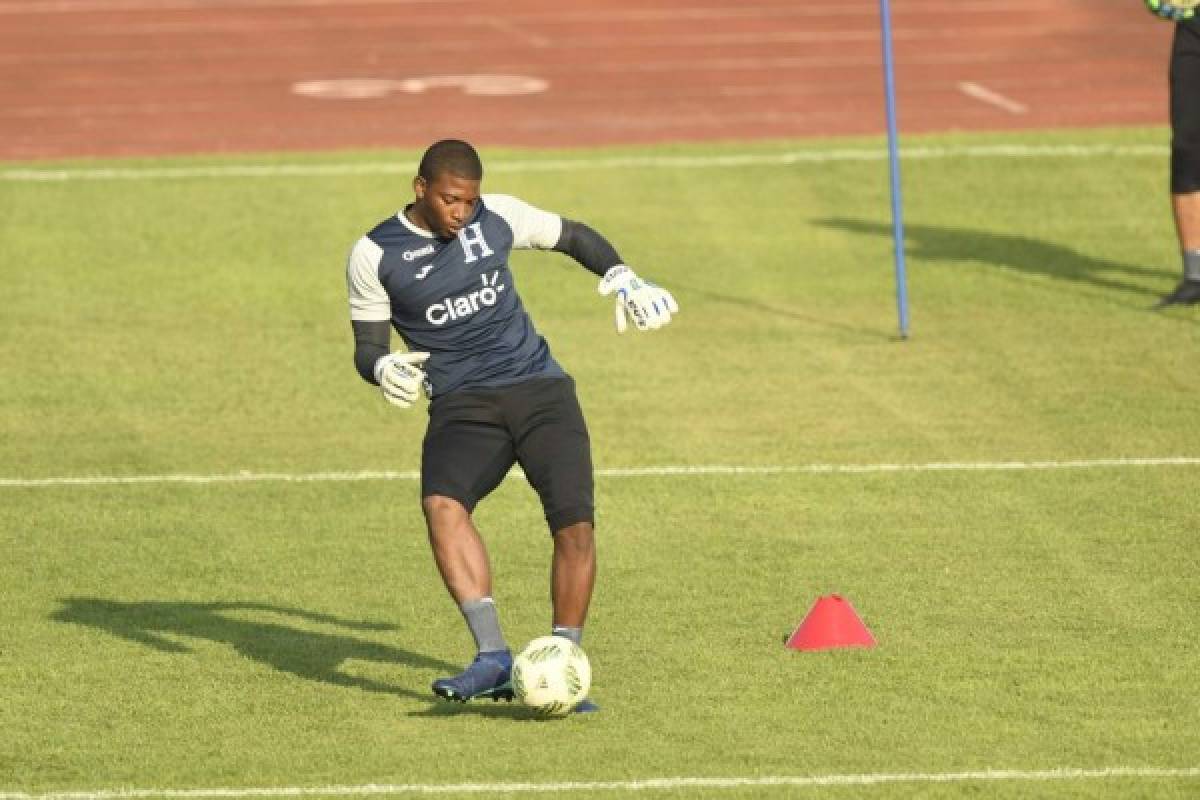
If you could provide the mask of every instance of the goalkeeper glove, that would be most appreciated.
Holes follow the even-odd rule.
[[[1185,21],[1191,19],[1195,16],[1195,8],[1191,8],[1185,7],[1160,0],[1144,0],[1145,4],[1150,11],[1160,17],[1175,22]]]
[[[626,315],[631,316],[638,330],[654,330],[670,322],[671,315],[679,311],[676,301],[669,292],[640,278],[627,266],[618,264],[607,271],[598,285],[598,293],[605,297],[616,292],[615,322],[618,333],[623,333],[627,326]]]
[[[394,352],[381,357],[375,362],[374,375],[386,400],[394,405],[404,408],[412,407],[418,396],[425,379],[425,373],[421,366],[430,357],[428,352],[410,352],[404,353]]]

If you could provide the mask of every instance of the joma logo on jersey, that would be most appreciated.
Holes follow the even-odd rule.
[[[402,257],[406,262],[410,262],[431,254],[435,253],[435,245],[431,243],[415,250],[407,250],[402,253]]]
[[[498,283],[500,271],[493,271],[490,276],[486,274],[480,275],[482,287],[465,295],[446,299],[427,308],[425,316],[430,323],[438,326],[478,313],[481,309],[494,306],[499,298],[499,293],[505,290],[506,286]]]

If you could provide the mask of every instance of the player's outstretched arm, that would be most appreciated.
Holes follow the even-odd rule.
[[[363,379],[370,383],[378,385],[385,399],[394,405],[408,409],[416,402],[424,385],[425,373],[422,367],[430,354],[425,352],[390,352],[390,325],[388,321],[367,321],[353,320],[352,324],[355,337],[355,365]]]
[[[1168,0],[1144,0],[1146,7],[1157,16],[1170,21],[1179,22],[1194,19],[1196,11],[1194,0],[1176,0],[1172,3]]]
[[[654,330],[668,323],[673,315],[679,311],[678,304],[670,293],[654,284],[640,278],[623,261],[613,246],[601,235],[585,224],[564,218],[562,222],[562,232],[554,249],[569,255],[602,279],[597,289],[602,296],[615,295],[615,320],[617,331],[623,333],[627,327],[627,318],[632,317],[637,330]]]
[[[618,333],[623,333],[627,326],[627,316],[632,318],[637,330],[654,330],[666,325],[680,308],[670,292],[640,278],[625,264],[617,264],[607,271],[599,283],[598,292],[603,296],[616,295],[615,322]]]

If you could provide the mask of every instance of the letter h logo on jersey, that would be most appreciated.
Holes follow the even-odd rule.
[[[493,255],[493,251],[488,244],[483,236],[480,223],[473,223],[459,231],[458,237],[464,252],[464,263],[470,264],[482,257],[487,257]],[[480,250],[479,256],[474,255],[473,248],[476,244]]]

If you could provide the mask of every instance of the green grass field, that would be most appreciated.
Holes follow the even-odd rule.
[[[427,554],[414,481],[425,414],[392,409],[353,372],[343,262],[354,239],[406,201],[414,152],[31,165],[72,171],[60,180],[30,180],[24,164],[0,168],[0,262],[5,290],[0,326],[0,800],[80,792],[79,800],[172,796],[335,796],[380,794],[779,797],[1195,797],[1200,791],[1200,525],[1200,310],[1148,311],[1180,273],[1167,200],[1164,129],[905,139],[926,154],[904,160],[912,338],[897,338],[886,166],[877,139],[552,152],[488,151],[485,190],[513,193],[603,230],[640,272],[673,290],[683,311],[666,331],[618,337],[592,277],[561,255],[520,252],[513,261],[527,308],[577,382],[595,442],[601,573],[586,641],[602,713],[544,723],[509,705],[437,705],[427,685],[470,659],[470,640]],[[514,645],[548,631],[548,541],[534,493],[514,477],[482,506],[477,519],[492,549],[502,620]],[[798,653],[781,644],[820,594],[847,596],[878,640],[877,648]],[[333,480],[329,473],[398,472],[392,479]]]

